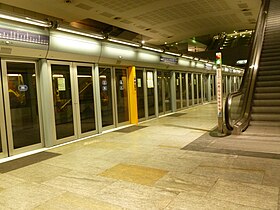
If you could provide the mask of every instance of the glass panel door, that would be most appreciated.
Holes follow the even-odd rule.
[[[189,106],[192,106],[193,104],[193,99],[192,101],[193,95],[192,96],[193,89],[193,85],[192,80],[193,74],[192,73],[188,73],[188,90],[189,102]]]
[[[180,109],[181,109],[181,86],[180,73],[176,73],[175,76],[176,74],[176,82],[175,80],[176,84],[176,106],[177,110]]]
[[[198,79],[197,74],[193,74],[193,81],[194,95],[194,104],[197,104],[198,102],[198,90],[197,92],[198,88]]]
[[[53,93],[54,109],[55,115],[56,135],[56,139],[62,139],[68,137],[74,136],[75,132],[74,131],[74,126],[72,96],[71,76],[70,71],[70,65],[56,64],[51,64],[52,79]]]
[[[102,123],[102,127],[110,126],[114,125],[113,108],[112,88],[112,81],[111,68],[105,67],[100,67],[99,70],[100,90],[101,109]]]
[[[137,87],[137,99],[138,115],[138,119],[144,118],[145,116],[145,108],[144,91],[143,75],[143,71],[141,70],[136,70]]]
[[[149,70],[147,70],[147,91],[148,107],[148,116],[154,116],[155,114],[155,96],[154,79],[154,72]]]
[[[116,90],[117,102],[117,111],[118,123],[121,123],[129,121],[128,99],[127,77],[127,69],[125,68],[121,68],[123,69],[116,68],[115,71]]]
[[[164,74],[164,92],[165,90],[164,96],[165,112],[167,112],[171,111],[171,72],[169,72],[165,71]]]
[[[37,93],[36,70],[36,63],[26,62],[2,61],[3,72],[3,85],[5,109],[7,136],[9,149],[9,153],[11,154],[18,153],[14,150],[28,150],[42,147],[39,116],[39,111]]]
[[[187,107],[187,92],[186,79],[186,75],[185,73],[181,73],[182,77],[182,93],[183,107]]]
[[[162,91],[163,93],[162,78],[162,73],[161,71],[157,71],[157,81],[158,85],[157,83],[158,87],[158,105],[159,113],[163,113],[164,109],[163,111],[163,95]]]
[[[93,86],[92,66],[77,66],[78,91],[80,93],[78,94],[79,100],[79,111],[80,115],[81,133],[84,133],[96,130],[95,111],[94,91]]]

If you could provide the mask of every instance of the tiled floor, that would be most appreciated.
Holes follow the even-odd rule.
[[[207,133],[217,124],[215,103],[183,110],[178,114],[141,123],[141,129],[132,128],[108,133],[85,140],[52,149],[42,154],[30,157],[40,161],[30,161],[30,165],[26,164],[30,158],[15,161],[8,163],[0,164],[0,210],[13,209],[60,210],[72,209],[76,210],[99,209],[212,209],[270,209],[279,210],[280,162],[278,155],[279,148],[275,148],[271,157],[262,153],[271,153],[269,146],[262,148],[262,144],[255,144],[252,136],[243,143],[240,139],[237,144],[232,138],[211,139]],[[274,147],[280,142],[280,138],[274,137]],[[251,144],[255,145],[252,151],[247,151]],[[243,149],[245,151],[234,153]]]

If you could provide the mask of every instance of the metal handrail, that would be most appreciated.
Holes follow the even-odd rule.
[[[250,122],[251,106],[253,99],[254,89],[257,77],[258,66],[260,58],[262,46],[264,35],[265,24],[266,24],[267,13],[269,6],[270,0],[263,0],[262,5],[260,10],[256,27],[255,32],[254,39],[251,48],[252,49],[249,56],[249,61],[247,67],[246,65],[245,73],[243,77],[242,83],[238,91],[227,95],[225,105],[225,122],[227,129],[231,131],[235,134],[239,134],[247,128]],[[232,103],[236,97],[240,97],[240,101],[241,108],[240,113],[236,113],[239,117],[235,120],[231,118],[232,110]]]

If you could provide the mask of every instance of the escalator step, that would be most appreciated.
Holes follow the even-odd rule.
[[[258,114],[252,113],[251,116],[251,120],[256,121],[273,121],[280,122],[280,112],[279,114],[275,113],[271,114]]]
[[[280,86],[278,87],[256,87],[255,89],[255,93],[279,93],[280,95]]]
[[[279,93],[275,93],[276,92],[272,93],[255,93],[254,95],[254,99],[258,100],[262,100],[266,99],[270,100],[274,99],[272,100],[280,100],[280,95]]]
[[[254,99],[253,102],[253,106],[272,106],[270,107],[275,106],[280,106],[280,100],[258,100]]]
[[[266,113],[270,114],[268,113],[272,114],[276,113],[280,114],[280,106],[272,106],[274,107],[270,106],[253,106],[252,109],[252,113],[261,114],[259,113],[268,114]]]

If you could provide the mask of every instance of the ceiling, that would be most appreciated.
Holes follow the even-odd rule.
[[[223,32],[231,33],[235,30],[254,29],[261,2],[261,0],[43,0],[0,0],[0,9],[40,18],[48,16],[56,18],[61,22],[68,22],[77,27],[94,28],[100,28],[100,30],[108,30],[108,34],[113,31],[122,38],[135,39],[143,39],[148,43],[155,45],[163,45],[166,43],[185,42],[194,37],[209,35],[214,35]]]

